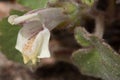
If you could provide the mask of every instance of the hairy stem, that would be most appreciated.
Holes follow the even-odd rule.
[[[94,33],[97,37],[102,38],[104,34],[104,25],[105,27],[104,22],[104,16],[100,14],[101,15],[96,16],[95,21],[95,32]]]

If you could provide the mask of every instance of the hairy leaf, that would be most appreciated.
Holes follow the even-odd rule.
[[[81,49],[73,53],[73,59],[74,61],[78,66],[83,74],[89,75],[92,76],[99,77],[105,80],[120,80],[120,55],[115,52],[111,47],[102,40],[101,40],[95,36],[93,35],[86,35],[88,39],[89,38],[88,42],[91,43],[91,44],[92,45],[87,48]],[[85,29],[79,28],[78,28],[74,31],[77,31],[75,35],[76,36],[80,37],[79,38],[75,38],[79,41],[82,39],[78,39],[81,38],[82,35],[77,32],[80,31],[80,33],[84,33],[86,32]],[[84,38],[86,38],[85,36]]]

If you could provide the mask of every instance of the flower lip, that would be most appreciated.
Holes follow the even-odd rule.
[[[24,34],[22,34],[24,30],[23,31],[24,27],[19,31],[18,37],[17,41],[16,48],[17,49],[23,54],[24,62],[25,63],[26,63],[31,60],[33,64],[34,63],[36,62],[36,58],[49,58],[50,57],[49,46],[48,48],[49,45],[50,33],[48,29],[46,27],[42,26],[43,27],[42,30],[35,34],[31,36],[32,35],[29,35],[25,38]],[[29,26],[26,27],[29,28]]]

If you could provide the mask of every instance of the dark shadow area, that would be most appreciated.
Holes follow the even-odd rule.
[[[79,72],[79,69],[75,66],[73,64],[61,61],[57,61],[59,62],[55,62],[54,64],[47,64],[39,67],[35,72],[35,74],[37,78],[37,80],[100,80],[102,79],[98,79],[96,78],[83,75]]]

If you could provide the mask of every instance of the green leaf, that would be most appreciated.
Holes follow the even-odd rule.
[[[21,53],[18,52],[15,48],[16,41],[18,32],[21,27],[19,26],[14,26],[8,23],[7,18],[6,18],[1,21],[0,22],[0,51],[2,51],[7,57],[7,58],[18,62],[22,62],[22,58]],[[12,14],[23,14],[21,12],[13,11],[12,10]]]
[[[55,5],[54,6],[55,7],[59,7],[64,9],[65,13],[70,14],[72,14],[76,12],[78,7],[71,1],[69,0],[65,1],[67,0],[60,1],[62,0],[49,0],[49,2],[48,6]],[[50,4],[51,5],[49,5],[49,4]],[[52,7],[53,7],[53,6],[52,6]]]
[[[94,4],[95,0],[81,0],[81,2],[89,6],[92,6]]]
[[[74,32],[75,32],[75,37],[77,41],[80,45],[84,47],[87,47],[93,44],[90,43],[90,39],[89,36],[88,38],[89,34],[84,28],[79,28],[81,29],[76,28]]]
[[[73,53],[73,60],[80,69],[82,73],[90,76],[99,77],[105,80],[120,80],[120,55],[115,52],[111,47],[102,40],[101,40],[93,35],[89,36],[88,35],[89,41],[92,45],[89,48],[81,49]],[[83,32],[84,34],[84,30],[80,30],[83,28],[77,28],[77,30],[79,30]],[[82,35],[76,34],[75,35],[79,36],[77,35],[81,36]]]
[[[23,5],[32,9],[45,8],[47,4],[48,0],[17,0],[17,2]]]

